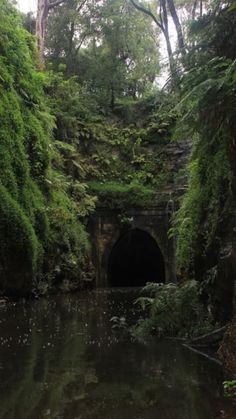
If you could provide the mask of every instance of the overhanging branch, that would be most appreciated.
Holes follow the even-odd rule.
[[[164,29],[162,25],[158,20],[156,16],[154,15],[150,9],[146,9],[143,5],[140,4],[135,2],[134,0],[130,0],[134,7],[138,10],[142,12],[152,18],[153,20],[159,28],[163,31],[163,29]]]
[[[78,7],[76,11],[79,12],[80,12],[87,0],[83,0],[79,6]]]

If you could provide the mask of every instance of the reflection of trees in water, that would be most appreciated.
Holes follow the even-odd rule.
[[[118,336],[111,333],[109,317],[115,314],[121,315],[127,308],[126,304],[115,297],[114,303],[109,294],[99,293],[77,299],[76,296],[66,296],[53,300],[43,300],[30,304],[24,313],[23,307],[9,308],[7,314],[10,320],[6,322],[3,333],[16,337],[10,348],[0,348],[1,359],[8,360],[7,368],[1,371],[0,419],[21,419],[49,417],[54,418],[111,419],[139,418],[156,419],[158,413],[160,419],[203,419],[211,417],[217,402],[213,392],[217,392],[217,384],[220,380],[217,371],[206,362],[198,362],[195,355],[172,343],[167,342],[145,345],[124,340],[115,342]],[[32,329],[28,343],[20,346],[17,341],[28,333]],[[13,319],[13,312],[21,329],[16,329]]]
[[[78,362],[78,357],[82,357],[84,349],[83,341],[77,331],[87,332],[81,324],[81,313],[68,297],[63,303],[52,303],[42,300],[32,304],[33,308],[29,309],[28,316],[24,318],[23,313],[17,313],[17,323],[19,322],[21,335],[30,334],[29,330],[32,326],[32,332],[30,336],[29,345],[25,344],[21,348],[17,347],[17,357],[12,356],[15,349],[11,348],[11,356],[7,354],[9,348],[0,356],[14,363],[13,368],[6,368],[10,373],[9,379],[2,384],[0,400],[1,404],[0,418],[15,419],[39,418],[48,413],[50,418],[57,417],[64,404],[64,391],[66,387],[85,373],[83,364]],[[79,383],[83,390],[83,382],[80,378]]]

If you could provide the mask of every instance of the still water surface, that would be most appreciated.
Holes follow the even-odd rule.
[[[147,344],[132,341],[125,332],[112,329],[111,317],[115,315],[125,317],[130,325],[136,316],[132,304],[138,292],[122,289],[111,289],[71,295],[53,297],[36,301],[11,303],[0,308],[0,419],[39,419],[43,418],[72,419],[206,419],[225,418],[236,419],[236,407],[222,397],[222,384],[223,376],[220,366],[190,351],[178,343],[170,341],[152,341]]]

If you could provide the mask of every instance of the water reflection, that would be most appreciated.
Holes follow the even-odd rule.
[[[131,323],[135,315],[131,305],[136,295],[117,289],[92,292],[81,295],[63,296],[47,300],[13,304],[1,308],[0,313],[0,419],[56,418],[91,419],[186,419],[236,418],[236,409],[221,397],[222,373],[220,367],[200,357],[178,344],[171,342],[152,342],[147,345],[131,341],[125,333],[120,334],[111,329],[110,319],[113,315],[125,316]]]

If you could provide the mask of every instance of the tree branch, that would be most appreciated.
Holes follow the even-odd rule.
[[[174,2],[174,0],[167,0],[167,3],[175,26],[177,34],[178,44],[180,50],[183,56],[185,53],[185,48],[183,35],[182,28],[178,15],[176,9]]]
[[[66,0],[58,0],[52,3],[48,2],[48,10],[52,9],[61,4]]]
[[[198,0],[195,0],[193,5],[192,12],[192,20],[195,20],[196,11]]]
[[[76,10],[78,12],[80,12],[87,0],[83,0]]]
[[[80,49],[87,36],[91,35],[89,34],[85,34],[82,38],[78,46],[77,46],[75,50],[77,51],[75,52],[79,52]]]
[[[160,3],[159,6],[159,14],[160,22],[163,28],[164,28],[164,26],[162,16],[162,12],[161,1],[158,3]]]
[[[137,3],[133,0],[130,0],[134,7],[138,10],[142,12],[152,18],[153,20],[159,28],[163,31],[163,27],[161,23],[160,23],[156,17],[151,11],[150,9],[146,9],[143,5]]]

